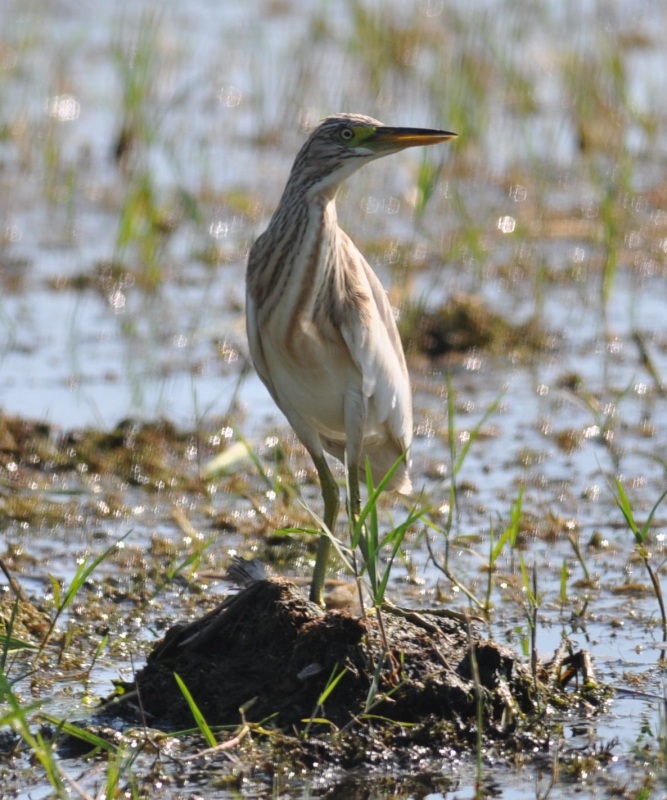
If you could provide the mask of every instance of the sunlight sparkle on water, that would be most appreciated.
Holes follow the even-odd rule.
[[[66,94],[61,94],[48,98],[47,105],[49,115],[61,122],[67,122],[75,120],[79,117],[80,111],[80,104],[72,95]]]
[[[506,234],[513,233],[515,229],[516,225],[516,221],[513,217],[509,216],[502,216],[498,221],[497,227],[502,233]]]

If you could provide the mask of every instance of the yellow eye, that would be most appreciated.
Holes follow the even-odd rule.
[[[354,137],[354,133],[352,129],[348,127],[344,127],[340,132],[340,137],[343,141],[347,142],[351,141]]]

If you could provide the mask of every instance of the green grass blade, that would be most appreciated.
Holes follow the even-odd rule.
[[[355,535],[359,535],[357,529],[360,530],[364,523],[367,517],[376,506],[378,498],[385,490],[388,484],[399,467],[405,460],[407,454],[403,452],[394,463],[387,473],[383,477],[377,486],[373,488],[372,476],[369,485],[369,490],[368,499],[363,507],[359,516],[355,530]]]
[[[454,463],[453,468],[454,474],[458,474],[472,445],[478,437],[482,428],[491,415],[496,411],[505,393],[501,392],[486,410],[477,424],[470,430],[468,438],[463,444]]]
[[[652,508],[646,521],[644,525],[641,529],[642,542],[646,539],[653,521],[653,519],[658,508],[661,504],[667,495],[667,490],[665,490],[660,496]]]
[[[560,576],[560,586],[559,595],[561,603],[564,604],[567,602],[567,586],[568,572],[567,563],[565,559],[564,559],[562,564]]]
[[[173,673],[176,681],[185,699],[199,729],[209,747],[216,747],[218,743],[208,724],[195,701],[189,690],[181,678],[177,673]]]
[[[4,634],[0,634],[0,647],[4,653],[22,650],[39,650],[38,646],[32,643],[10,635]]]
[[[322,708],[341,680],[347,672],[347,668],[343,667],[337,675],[336,672],[337,666],[334,667],[327,684],[318,698],[317,705]]]
[[[218,536],[213,536],[203,541],[190,553],[177,562],[169,566],[166,572],[166,577],[170,580],[172,580],[187,568],[192,567],[193,571],[196,570],[197,566],[206,550],[214,544],[218,540]]]
[[[643,543],[643,538],[634,518],[633,509],[622,484],[620,480],[616,477],[615,482],[615,489],[614,498],[626,521],[630,529],[633,533],[639,545]]]
[[[415,506],[405,520],[386,537],[382,544],[391,544],[392,549],[384,569],[382,578],[378,587],[377,592],[376,604],[379,606],[383,603],[386,590],[395,558],[399,552],[408,531],[415,523],[423,518],[423,511]]]
[[[61,773],[50,743],[45,741],[40,733],[35,734],[31,732],[28,717],[40,704],[21,705],[19,698],[14,694],[4,673],[0,673],[0,699],[9,706],[9,712],[0,717],[0,726],[11,725],[20,735],[31,750],[35,759],[40,763],[46,774],[48,780],[55,791],[55,797],[65,797],[65,790]]]
[[[492,566],[501,554],[508,541],[512,549],[516,546],[521,521],[523,514],[522,504],[525,487],[522,485],[516,500],[511,503],[510,512],[510,519],[508,524],[495,544],[491,549],[490,556]]]
[[[67,609],[71,604],[84,584],[95,570],[118,546],[122,542],[133,532],[130,530],[111,545],[91,562],[84,560],[77,570],[74,577],[71,582],[59,608],[59,613]]]
[[[105,739],[81,727],[58,718],[49,714],[42,713],[41,718],[55,726],[61,731],[66,734],[89,744],[94,748],[108,752],[116,752],[117,746]]]
[[[20,597],[17,595],[14,600],[11,614],[9,620],[5,622],[5,632],[0,637],[0,672],[4,673],[6,668],[7,658],[10,652],[27,649],[38,649],[35,645],[20,639],[13,635],[14,626],[19,612]]]
[[[532,588],[532,581],[530,577],[522,553],[520,556],[520,567],[523,587],[529,602],[534,607],[538,601]]]

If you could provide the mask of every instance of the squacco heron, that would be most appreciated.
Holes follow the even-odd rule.
[[[349,491],[348,509],[357,515],[360,507],[359,473],[368,459],[375,482],[380,480],[403,457],[388,486],[404,494],[411,491],[408,454],[412,439],[412,398],[405,358],[392,310],[379,279],[349,237],[338,227],[335,199],[341,183],[366,163],[407,148],[445,142],[457,136],[447,131],[383,126],[379,121],[362,115],[340,114],[328,117],[314,130],[297,155],[281,199],[268,227],[251,248],[247,269],[247,330],[250,353],[258,374],[312,458],[319,477],[324,505],[323,521],[327,531],[333,533],[339,507],[339,488],[325,457],[325,451],[346,464]],[[325,531],[319,538],[310,599],[322,606],[324,584],[331,542]]]

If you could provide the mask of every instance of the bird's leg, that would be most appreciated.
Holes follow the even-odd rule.
[[[338,486],[323,454],[313,455],[313,460],[318,473],[324,504],[324,525],[329,533],[333,535],[338,512],[340,499]],[[331,546],[331,542],[327,533],[323,532],[320,536],[318,543],[315,563],[310,591],[310,600],[320,606],[324,607],[323,595],[325,581]]]
[[[346,433],[346,462],[348,486],[348,510],[351,526],[356,525],[361,509],[359,472],[361,456],[362,443],[366,417],[366,405],[359,388],[351,387],[346,392],[344,410],[344,414]]]
[[[354,533],[358,522],[361,511],[359,468],[358,462],[347,460],[348,513],[350,533],[350,537],[354,537]],[[366,617],[364,598],[362,585],[357,560],[356,552],[352,551],[352,556],[361,612],[363,617]]]
[[[346,448],[345,452],[347,477],[347,501],[349,530],[352,544],[356,541],[357,537],[355,532],[361,511],[360,482],[359,473],[362,445],[366,416],[366,404],[358,387],[349,387],[345,396],[344,414],[346,431]],[[352,558],[359,597],[359,601],[362,615],[365,619],[365,604],[356,553],[353,548]]]
[[[348,511],[352,525],[356,525],[360,515],[361,511],[360,484],[359,475],[359,464],[355,462],[348,462],[347,468],[348,470],[348,490],[349,494],[348,501]]]

